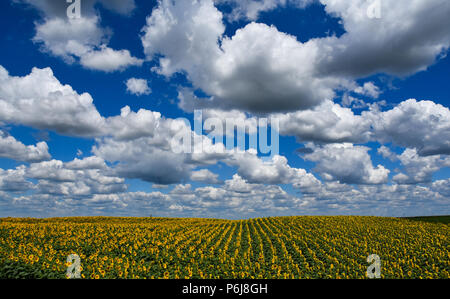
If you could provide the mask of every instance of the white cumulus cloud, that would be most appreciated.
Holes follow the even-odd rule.
[[[127,91],[132,94],[139,96],[143,95],[147,95],[151,93],[151,90],[146,79],[131,78],[126,81]]]

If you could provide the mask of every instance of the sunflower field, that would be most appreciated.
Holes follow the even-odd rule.
[[[334,279],[367,279],[368,255],[377,254],[381,261],[381,278],[397,279],[408,278],[420,278],[425,279],[450,278],[449,224],[431,223],[393,218],[361,217],[287,217],[256,219],[236,221],[207,219],[119,218],[89,218],[21,219],[8,218],[0,219],[0,278],[31,278],[66,279],[67,268],[72,265],[67,256],[78,255],[80,264],[79,269],[82,279],[235,279],[313,279],[317,278]]]

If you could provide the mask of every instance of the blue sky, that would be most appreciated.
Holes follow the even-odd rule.
[[[448,82],[450,66],[448,51],[450,45],[449,2],[444,0],[390,1],[266,0],[262,1],[208,0],[193,1],[81,0],[81,17],[73,19],[66,15],[67,1],[11,0],[0,3],[0,166],[0,217],[15,216],[47,217],[53,216],[105,215],[240,218],[282,215],[369,215],[392,216],[449,214],[450,210],[450,119]],[[240,119],[247,124],[260,117],[279,120],[280,145],[279,154],[266,157],[247,148],[247,152],[191,153],[176,154],[170,147],[179,131],[193,133],[187,125],[174,129],[178,118],[186,118],[193,124],[193,109],[202,111],[205,117]],[[379,15],[374,18],[367,13],[369,7],[380,2]]]

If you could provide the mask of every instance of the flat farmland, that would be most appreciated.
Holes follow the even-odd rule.
[[[274,279],[365,279],[368,265],[367,256],[375,254],[381,258],[381,278],[422,278],[427,279],[450,278],[450,227],[444,223],[392,218],[364,217],[292,217],[264,218],[236,221],[208,219],[120,218],[95,217],[91,218],[24,219],[7,218],[0,220],[0,278],[66,278],[67,269],[74,266],[67,259],[69,255],[79,256],[79,269],[83,279],[223,279],[227,278]]]

